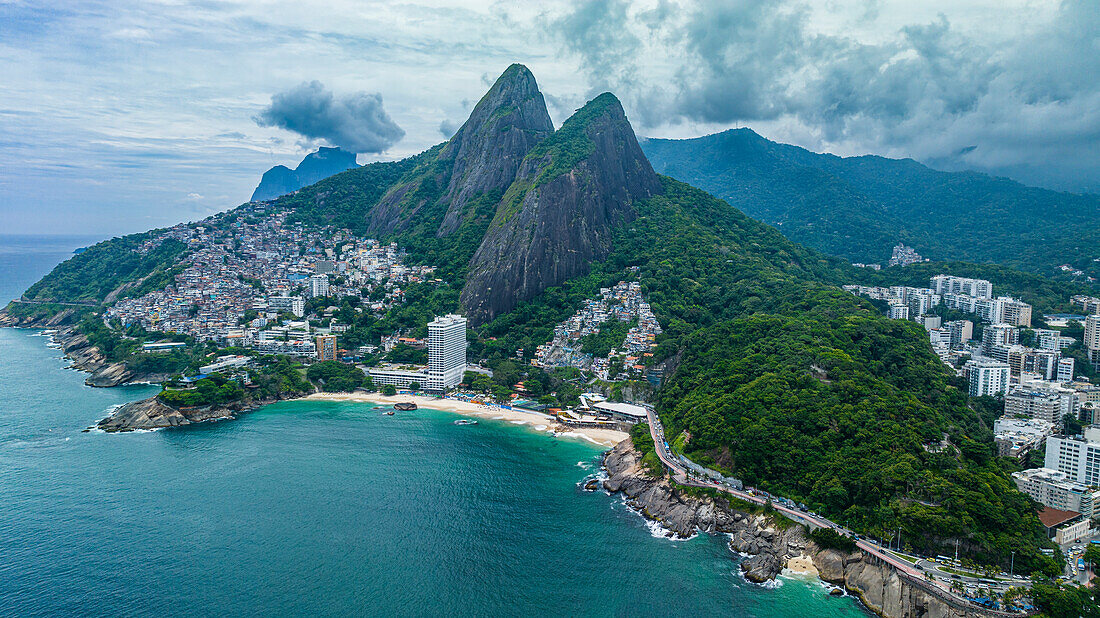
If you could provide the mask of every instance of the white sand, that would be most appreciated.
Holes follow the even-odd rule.
[[[786,568],[792,572],[800,574],[818,575],[818,571],[809,556],[803,554],[789,559],[787,563]]]
[[[605,429],[566,427],[558,423],[549,415],[517,409],[505,409],[493,404],[478,404],[452,399],[425,396],[399,395],[389,397],[376,393],[315,393],[306,398],[334,401],[366,402],[384,405],[391,405],[402,402],[414,402],[419,407],[441,410],[469,416],[510,421],[517,424],[524,424],[535,430],[557,432],[557,436],[581,438],[603,446],[612,447],[629,436],[624,432]]]

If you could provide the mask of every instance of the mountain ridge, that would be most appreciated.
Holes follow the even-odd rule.
[[[1095,222],[1100,215],[1100,196],[1057,192],[978,172],[947,172],[935,170],[911,159],[891,159],[875,155],[848,157],[814,153],[801,147],[773,142],[748,129],[736,129],[684,140],[648,138],[641,145],[657,171],[699,186],[751,215],[778,226],[793,240],[852,261],[885,263],[892,246],[901,241],[934,260],[959,260],[1001,264],[1058,277],[1063,263],[1099,278],[1100,231]]]
[[[252,194],[250,201],[263,201],[277,198],[341,172],[357,167],[356,155],[338,148],[321,147],[316,151],[307,155],[294,170],[282,165],[274,166],[264,173],[259,184]]]

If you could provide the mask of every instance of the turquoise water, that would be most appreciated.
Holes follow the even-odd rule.
[[[603,492],[584,492],[577,483],[596,470],[599,449],[584,442],[559,439],[505,422],[483,421],[477,426],[455,426],[453,414],[427,410],[384,417],[368,403],[286,401],[235,420],[167,431],[126,434],[81,433],[115,404],[152,394],[151,386],[93,390],[30,330],[0,330],[0,615],[516,615],[523,614],[626,616],[731,614],[741,616],[863,616],[853,599],[828,597],[821,584],[790,579],[774,590],[743,581],[723,539],[703,535],[681,543],[654,537],[643,519]]]
[[[745,582],[723,540],[702,535],[679,543],[654,537],[645,521],[612,496],[581,491],[577,483],[597,470],[599,449],[584,442],[562,440],[507,423],[484,421],[475,426],[455,426],[450,413],[425,410],[385,417],[366,404],[300,401],[280,403],[236,420],[168,431],[112,435],[81,432],[118,404],[152,395],[157,388],[144,386],[94,390],[34,331],[0,329],[0,616],[355,615],[559,615],[630,616],[731,614],[738,616],[866,616],[851,598],[830,598],[818,582],[787,579],[776,589],[766,589]],[[0,236],[0,298],[13,298],[88,239]]]

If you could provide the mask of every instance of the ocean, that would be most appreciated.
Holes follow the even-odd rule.
[[[669,541],[617,497],[581,489],[583,479],[598,472],[599,448],[583,441],[560,439],[508,422],[483,420],[475,426],[455,426],[455,414],[425,409],[384,417],[371,403],[284,401],[233,420],[165,431],[120,434],[82,433],[116,405],[156,393],[150,385],[93,390],[35,330],[0,329],[0,616],[333,615],[608,616],[702,615],[834,617],[868,615],[853,599],[831,597],[817,580],[790,576],[767,588],[744,581],[724,538],[700,535],[685,541]],[[44,273],[42,260],[17,272]]]

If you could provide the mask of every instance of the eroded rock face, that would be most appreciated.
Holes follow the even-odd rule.
[[[553,139],[562,134],[585,135],[539,156],[542,146],[526,158],[471,262],[460,301],[473,323],[482,323],[511,310],[548,288],[589,272],[592,263],[606,258],[611,251],[613,230],[635,218],[633,204],[660,191],[660,181],[643,155],[633,131],[618,100],[608,93],[591,101],[575,115],[580,127],[564,126]],[[568,158],[588,149],[588,155],[573,164]]]
[[[902,578],[894,568],[860,551],[847,553],[836,550],[818,550],[813,555],[813,562],[823,580],[842,586],[859,597],[869,609],[880,615],[892,618],[924,617],[929,618],[975,618],[989,615],[977,608],[969,608],[910,583]]]
[[[727,503],[710,499],[682,495],[665,480],[651,477],[641,464],[640,455],[627,439],[607,453],[604,463],[609,478],[604,482],[604,488],[613,493],[621,492],[632,506],[640,510],[645,516],[659,522],[675,536],[687,537],[699,530],[712,533],[730,533],[730,550],[752,555],[740,565],[748,580],[760,583],[772,579],[782,571],[793,547],[801,548],[807,543],[801,528],[796,526],[783,531],[776,529],[768,518],[731,509]]]
[[[445,188],[438,200],[445,209],[436,236],[447,236],[458,230],[465,217],[491,217],[502,194],[512,183],[524,158],[537,143],[553,132],[553,125],[533,75],[524,65],[514,64],[507,69],[478,103],[465,123],[440,150],[434,163],[424,165],[415,176],[392,188],[368,214],[370,233],[381,235],[404,229],[420,211],[431,205],[416,196],[436,193],[434,187]],[[482,213],[470,212],[482,195],[495,197],[480,205]]]
[[[471,200],[482,193],[503,192],[514,180],[520,165],[529,151],[540,141],[553,132],[553,125],[533,74],[524,66],[516,64],[509,67],[475,108],[466,122],[445,146],[441,156],[455,159],[445,199],[449,202],[448,210],[438,232],[438,236],[446,236],[457,230]]]

